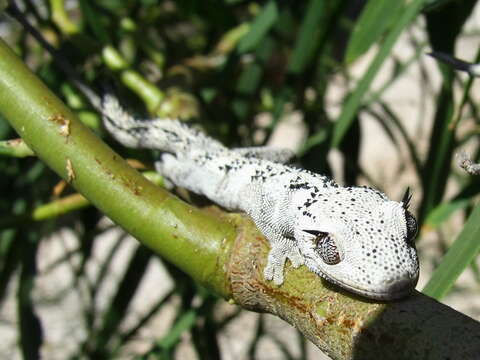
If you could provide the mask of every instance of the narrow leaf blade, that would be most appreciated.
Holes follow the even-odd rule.
[[[239,43],[238,48],[238,53],[244,53],[253,50],[260,42],[271,28],[278,18],[278,8],[276,3],[274,0],[270,0],[265,6],[262,10],[257,16],[253,22],[249,32],[243,37]]]
[[[480,238],[480,204],[477,205],[469,217],[463,229],[442,260],[440,264],[434,272],[431,278],[423,290],[423,293],[439,300],[447,294],[461,273],[465,270],[480,251],[480,241],[477,240]]]
[[[403,1],[375,0],[370,0],[367,3],[355,25],[354,29],[348,44],[345,58],[345,62],[348,64],[353,62],[370,48],[371,45],[378,41],[383,34],[393,23],[398,17],[403,8]]]
[[[321,0],[310,0],[310,1],[306,8],[304,17],[290,61],[288,71],[297,74],[302,72],[313,54],[313,50],[316,48],[315,44],[318,40],[318,30],[322,27],[320,19],[324,16],[326,3]]]
[[[345,105],[339,118],[335,124],[332,140],[332,147],[338,147],[338,146],[351,125],[360,106],[363,98],[369,87],[373,81],[377,73],[385,60],[402,32],[418,14],[425,0],[412,0],[405,8],[398,20],[390,31],[376,56],[369,67],[368,70],[359,82],[355,90],[347,100]]]

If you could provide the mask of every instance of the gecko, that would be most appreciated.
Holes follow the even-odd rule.
[[[162,151],[154,163],[157,171],[174,185],[204,196],[228,210],[239,210],[248,214],[269,242],[270,248],[263,274],[265,279],[279,286],[284,282],[284,269],[287,259],[295,269],[303,265],[322,278],[358,295],[377,300],[395,300],[406,296],[412,292],[418,280],[419,266],[414,240],[417,232],[417,221],[409,210],[411,195],[408,190],[401,201],[390,200],[384,193],[366,186],[342,187],[328,177],[286,164],[294,154],[289,150],[264,146],[230,149],[202,132],[175,119],[138,119],[123,109],[116,97],[107,93],[103,99],[103,123],[108,132],[119,142],[127,147],[153,149]]]

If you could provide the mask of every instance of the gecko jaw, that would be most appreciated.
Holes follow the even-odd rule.
[[[418,273],[413,277],[409,277],[396,280],[391,280],[386,291],[371,290],[348,284],[322,272],[315,272],[320,276],[326,280],[340,287],[353,293],[370,299],[384,301],[398,300],[411,295],[414,290],[418,280]]]

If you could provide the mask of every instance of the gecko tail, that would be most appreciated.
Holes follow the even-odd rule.
[[[164,151],[176,154],[189,152],[198,149],[208,149],[221,145],[213,139],[207,137],[199,131],[189,127],[178,120],[154,118],[155,119],[137,119],[123,109],[116,97],[110,94],[108,94],[103,97],[102,106],[103,123],[108,132],[119,142],[127,147],[153,149]]]
[[[139,131],[135,131],[140,127],[140,122],[124,110],[121,106],[117,98],[110,94],[108,94],[103,97],[101,107],[103,122],[105,128],[116,140],[125,146],[130,147],[141,147],[141,140],[138,135]]]

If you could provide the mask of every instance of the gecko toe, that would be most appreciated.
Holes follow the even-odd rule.
[[[273,266],[269,265],[267,265],[264,269],[264,275],[265,279],[269,281],[273,280],[274,276]]]
[[[279,285],[283,284],[284,280],[283,272],[283,268],[282,270],[278,271],[274,271],[273,281],[275,285],[279,286]],[[276,269],[278,270],[278,268]]]
[[[284,281],[284,275],[283,277],[284,268],[283,263],[279,263],[274,260],[269,258],[269,259],[268,263],[264,269],[264,276],[266,280],[273,280],[274,284],[277,285],[281,285]]]
[[[290,252],[290,253],[287,257],[290,261],[292,265],[294,268],[298,268],[299,267],[305,263],[303,256],[300,253],[298,249],[294,249],[294,250]]]

